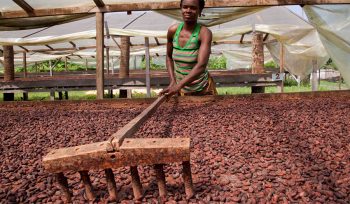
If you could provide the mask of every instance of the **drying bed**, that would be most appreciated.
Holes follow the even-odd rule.
[[[347,90],[341,92],[328,92],[293,94],[266,94],[251,96],[188,97],[170,100],[162,105],[155,113],[140,129],[135,136],[139,138],[162,137],[162,138],[185,137],[191,138],[191,165],[196,196],[187,201],[194,203],[224,202],[231,203],[238,202],[247,203],[267,202],[274,203],[281,202],[286,203],[295,202],[350,203],[350,94]],[[107,140],[111,135],[126,124],[150,104],[153,100],[109,100],[105,101],[13,102],[0,104],[0,149],[2,159],[0,169],[0,203],[26,202],[61,203],[63,199],[52,175],[45,172],[41,164],[43,156],[52,149],[80,145]],[[186,202],[181,173],[181,164],[165,165],[168,194],[167,199],[169,203]],[[142,202],[158,202],[158,193],[154,170],[148,166],[138,166],[145,192]],[[133,200],[129,168],[114,169],[118,193],[119,202],[128,203]],[[108,196],[105,178],[102,171],[90,171],[90,177],[97,195],[96,202],[105,203]],[[77,172],[65,172],[70,186],[73,187],[73,201],[84,203],[84,188]]]

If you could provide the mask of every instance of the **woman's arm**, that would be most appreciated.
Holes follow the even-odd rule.
[[[170,79],[170,83],[168,87],[160,92],[159,94],[161,95],[167,93],[171,87],[175,86],[176,85],[176,81],[174,71],[174,62],[172,57],[173,51],[173,37],[176,31],[178,25],[173,25],[168,29],[167,36],[166,55],[166,65],[169,75]]]

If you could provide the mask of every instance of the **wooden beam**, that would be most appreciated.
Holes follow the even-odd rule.
[[[105,7],[87,6],[76,7],[56,8],[50,8],[36,9],[33,11],[35,16],[47,16],[58,15],[77,14],[81,13],[112,12],[150,10],[177,9],[179,8],[179,0],[174,0],[172,1],[161,2],[155,3],[144,2],[132,3],[117,3],[106,5]],[[349,0],[282,0],[253,0],[249,1],[243,0],[206,0],[206,8],[227,7],[241,7],[264,6],[271,6],[294,5],[309,5],[332,4],[350,4]],[[7,11],[1,13],[0,19],[12,18],[29,17],[28,13],[23,11]]]
[[[47,47],[51,50],[54,51],[52,50],[56,50],[55,49],[48,45],[44,45]]]
[[[160,46],[160,43],[157,37],[154,37],[155,40],[157,45]]]
[[[94,4],[95,3],[97,7],[105,7],[105,5],[103,1],[104,0],[94,0]]]
[[[29,16],[33,16],[34,14],[34,10],[26,1],[22,0],[13,0],[13,2],[14,2],[24,10]]]
[[[19,46],[20,48],[27,52],[29,52],[29,50],[23,46]]]
[[[73,46],[74,49],[78,49],[77,48],[76,44],[71,41],[68,42]]]
[[[54,173],[59,172],[65,172],[70,170],[74,171],[107,169],[109,168],[113,169],[127,166],[148,165],[163,163],[169,163],[186,161],[190,161],[190,138],[136,138],[134,139],[125,139],[125,143],[120,148],[118,152],[114,152],[112,153],[106,152],[106,147],[109,143],[107,141],[72,147],[58,149],[50,151],[43,159],[43,165],[46,171]]]
[[[97,13],[96,14],[96,81],[97,99],[103,99],[104,95],[104,13],[99,12]]]
[[[241,43],[239,44],[243,44],[243,41],[245,34],[242,34],[239,42]]]
[[[269,33],[266,33],[263,39],[263,41],[264,43],[267,39],[269,35]]]
[[[114,43],[118,46],[119,50],[121,50],[121,47],[116,40],[114,36],[111,36],[112,39]]]

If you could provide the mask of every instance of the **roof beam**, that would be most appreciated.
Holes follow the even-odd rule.
[[[172,0],[174,1],[169,1],[154,3],[145,2],[141,3],[116,3],[107,5],[103,7],[89,6],[59,8],[50,9],[50,8],[41,9],[37,9],[33,10],[35,16],[43,16],[62,15],[84,13],[109,12],[133,11],[146,10],[176,9],[179,8],[179,0]],[[252,0],[248,1],[244,0],[206,0],[206,8],[223,7],[240,7],[263,6],[269,6],[292,5],[309,5],[332,4],[350,4],[350,0]],[[1,13],[0,19],[12,18],[29,17],[28,13],[23,11],[6,11]],[[16,0],[20,2],[23,2],[23,0]]]
[[[29,16],[33,16],[34,14],[34,9],[24,0],[13,0],[13,2],[14,2],[24,10]]]
[[[240,44],[243,44],[243,41],[245,34],[242,34],[240,40]]]
[[[71,41],[68,42],[73,46],[74,49],[78,49],[77,48],[76,44]]]
[[[54,51],[52,50],[56,50],[55,49],[48,45],[44,45],[47,47],[51,50]]]
[[[269,33],[266,33],[263,39],[263,42],[266,41],[269,35]]]
[[[102,8],[100,7],[105,7],[105,5],[103,1],[104,0],[94,0],[94,4],[95,3],[97,7]]]
[[[153,38],[155,39],[157,45],[160,45],[160,43],[157,37]]]
[[[29,50],[23,46],[19,46],[19,47],[27,52],[29,52]]]

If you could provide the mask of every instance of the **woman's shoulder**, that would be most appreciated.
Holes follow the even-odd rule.
[[[212,34],[211,30],[207,27],[203,25],[201,25],[200,28],[200,33],[206,34],[210,34],[208,33]]]
[[[180,24],[181,23],[177,23],[172,25],[168,28],[168,33],[170,33],[175,34],[175,33],[177,29]]]

